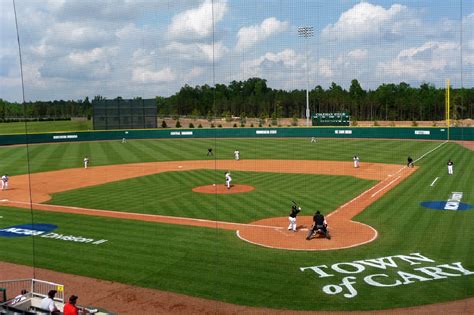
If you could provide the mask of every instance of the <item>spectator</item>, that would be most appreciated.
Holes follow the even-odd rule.
[[[64,315],[77,315],[79,314],[79,310],[82,314],[88,314],[89,312],[90,311],[81,307],[76,306],[78,296],[74,295],[71,295],[69,298],[69,302],[66,304],[65,304],[63,312]]]
[[[25,300],[26,300],[26,295],[28,292],[27,290],[23,289],[22,289],[20,294],[18,295],[12,300],[11,305],[13,305]]]
[[[54,314],[59,314],[60,312],[58,308],[56,306],[54,300],[54,298],[57,292],[56,290],[50,290],[48,293],[48,297],[44,298],[41,302],[41,308],[50,312]]]
[[[78,298],[76,295],[72,295],[69,297],[69,301],[64,307],[63,314],[66,315],[78,315],[79,310],[76,304]]]

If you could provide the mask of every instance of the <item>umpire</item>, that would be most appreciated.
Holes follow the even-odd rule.
[[[313,224],[307,235],[306,240],[310,240],[312,238],[313,234],[318,232],[318,231],[322,232],[327,239],[331,239],[329,233],[327,229],[327,222],[324,217],[320,212],[321,211],[317,211],[313,217]]]

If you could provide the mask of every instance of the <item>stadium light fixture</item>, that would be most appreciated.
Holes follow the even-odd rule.
[[[305,40],[305,48],[306,70],[306,126],[309,126],[310,109],[309,108],[309,75],[308,77],[309,70],[308,57],[307,40]],[[314,36],[314,30],[312,26],[305,26],[301,27],[298,27],[298,35],[301,37],[305,37],[303,38],[307,39]]]

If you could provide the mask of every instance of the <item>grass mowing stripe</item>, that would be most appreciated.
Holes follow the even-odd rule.
[[[376,182],[347,177],[316,175],[266,173],[250,172],[233,172],[235,178],[239,178],[247,184],[254,186],[258,190],[240,195],[225,195],[199,194],[200,203],[193,202],[195,194],[191,189],[196,186],[209,184],[207,180],[203,183],[199,183],[200,178],[212,177],[216,170],[196,170],[194,171],[168,172],[137,178],[55,194],[49,203],[89,208],[155,214],[216,220],[216,215],[219,220],[238,222],[249,222],[271,216],[286,216],[291,200],[296,199],[303,208],[324,210],[335,208],[342,201],[351,199]],[[322,198],[318,198],[319,192],[330,191],[335,191],[327,201]],[[336,192],[333,187],[341,186],[344,182],[349,188]],[[295,182],[290,186],[284,184],[288,182]],[[264,184],[265,181],[273,184]],[[317,193],[305,193],[311,191]]]
[[[474,211],[442,211],[423,208],[418,204],[422,201],[445,200],[453,190],[464,192],[463,201],[473,204],[474,188],[470,181],[474,165],[473,153],[453,143],[449,143],[416,163],[421,167],[416,172],[359,215],[356,219],[376,227],[380,232],[378,240],[370,244],[350,249],[323,253],[291,252],[265,249],[242,242],[230,232],[207,229],[154,224],[121,220],[35,212],[35,222],[53,223],[60,226],[57,232],[109,238],[105,246],[90,248],[82,245],[50,240],[38,239],[37,260],[44,267],[101,278],[241,304],[303,310],[356,310],[379,309],[458,299],[474,295],[472,276],[454,277],[434,281],[418,282],[391,288],[376,288],[364,284],[363,277],[380,272],[388,274],[387,282],[399,279],[395,269],[383,270],[368,268],[356,276],[358,296],[350,301],[340,295],[328,296],[321,291],[324,285],[341,283],[343,275],[338,274],[326,279],[298,270],[304,266],[327,265],[343,262],[418,252],[435,260],[436,264],[421,264],[427,266],[461,261],[468,270],[474,270],[472,223],[474,219]],[[269,181],[275,188],[283,183],[290,183],[292,190],[283,193],[299,196],[311,209],[327,202],[327,207],[331,207],[331,200],[341,201],[339,197],[357,189],[344,189],[353,185],[348,178],[327,177],[290,179],[284,175],[276,177],[248,173],[248,178],[255,183]],[[357,146],[352,148],[337,140],[320,142],[313,149],[302,139],[295,144],[292,140],[238,141],[243,145],[264,151],[257,154],[297,156],[301,158],[316,158],[349,160]],[[371,160],[404,163],[408,154],[419,157],[438,143],[386,141],[367,141],[359,153],[363,162]],[[2,260],[31,263],[31,259],[23,249],[31,247],[31,239],[16,240],[0,238],[0,249],[8,248],[8,257],[2,256]],[[28,212],[18,209],[0,207],[2,227],[28,222]],[[149,192],[151,197],[143,194],[143,189],[129,190],[128,194],[142,193],[140,199],[150,198],[155,202],[162,199],[158,195],[171,177],[163,177]],[[215,216],[227,199],[211,197],[209,210]],[[286,196],[269,188],[274,193],[271,201],[276,209],[285,202]],[[108,191],[103,190],[109,203],[114,202],[115,196],[128,190],[125,184],[110,195]],[[455,161],[455,175],[447,176],[446,164],[448,157]],[[193,159],[198,149],[182,150],[183,158]],[[236,142],[225,140],[219,148],[234,150]],[[252,199],[248,204],[269,206],[269,200],[263,198],[256,202]],[[435,173],[441,177],[435,187],[429,187]],[[401,264],[399,271],[414,272],[408,264]],[[240,198],[230,198],[227,203],[235,205],[242,203]],[[46,252],[53,255],[59,263],[43,258]],[[83,257],[91,257],[89,261],[71,258],[71,254]],[[150,185],[154,178],[147,178],[139,185]],[[243,215],[254,219],[260,211]],[[371,183],[357,180],[359,188]],[[200,179],[201,173],[197,173],[192,179]],[[297,292],[292,299],[288,298],[291,292]],[[230,213],[232,219],[241,213]],[[63,158],[70,156],[66,149]],[[111,155],[109,162],[117,161]],[[78,201],[78,196],[74,195],[73,200]],[[389,148],[385,153],[381,148]],[[45,247],[56,248],[51,251]]]

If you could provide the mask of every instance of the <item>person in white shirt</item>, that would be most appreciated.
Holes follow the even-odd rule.
[[[2,186],[2,190],[7,190],[8,188],[8,175],[6,174],[2,176],[1,181]]]
[[[42,309],[47,310],[52,313],[59,313],[59,309],[56,306],[54,300],[54,298],[57,292],[56,290],[50,290],[48,293],[48,297],[44,298],[41,302],[40,307]]]
[[[236,149],[234,152],[234,159],[238,161],[239,159],[240,161],[240,152]]]
[[[232,179],[230,175],[230,172],[226,172],[225,175],[225,177],[227,189],[230,189],[231,185],[230,182],[231,184]]]

